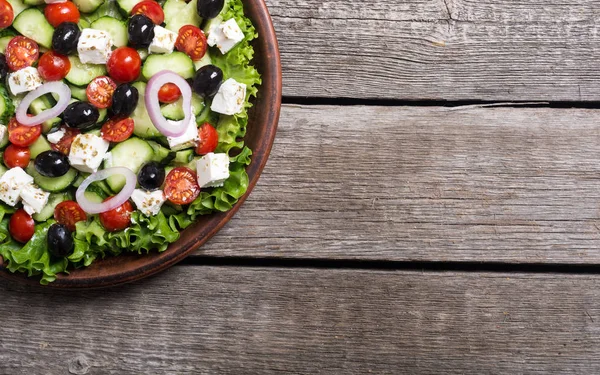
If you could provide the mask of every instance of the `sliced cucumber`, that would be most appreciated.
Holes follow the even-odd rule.
[[[17,0],[9,0],[7,1],[11,4],[14,14],[15,18],[17,16],[23,11],[28,8],[30,7],[22,2],[23,1]]]
[[[118,144],[111,150],[112,160],[104,162],[104,168],[120,166],[126,167],[135,173],[138,172],[142,165],[152,160],[154,156],[154,149],[145,141],[139,138],[134,137]],[[105,180],[110,187],[115,193],[120,191],[125,184],[125,178],[120,175],[113,175]]]
[[[223,21],[222,15],[218,15],[218,16],[212,19],[209,20],[208,19],[203,28],[204,33],[208,36],[212,30],[220,25]],[[227,8],[225,7],[225,5],[223,9]]]
[[[107,32],[111,36],[114,46],[119,47],[126,46],[128,42],[128,33],[126,24],[122,21],[108,16],[104,16],[93,22],[90,26],[93,29],[102,30]]]
[[[108,197],[108,195],[99,187],[93,184],[92,184],[85,190],[84,195],[90,202],[95,203],[99,203],[103,202],[104,199]]]
[[[0,177],[8,170],[4,165],[0,163]]]
[[[3,123],[6,124],[8,123],[8,119],[14,114],[15,107],[12,100],[8,94],[8,93],[4,87],[0,87],[0,118]]]
[[[23,0],[24,5],[32,6],[36,6],[44,4],[44,0]]]
[[[147,80],[159,72],[165,69],[166,67],[186,79],[193,77],[195,72],[193,63],[190,57],[185,53],[176,51],[166,55],[160,54],[153,54],[147,57],[147,58],[143,65],[142,72],[143,77]]]
[[[107,0],[95,11],[93,13],[86,15],[81,16],[86,19],[90,24],[96,20],[102,17],[107,16],[120,20],[124,20],[119,8],[114,0]]]
[[[153,148],[154,154],[153,161],[159,162],[163,162],[164,161],[169,157],[172,152],[168,149],[164,147],[156,142],[152,141],[147,141],[149,145]],[[173,157],[175,156],[174,154]]]
[[[175,153],[175,157],[173,161],[175,164],[182,165],[187,165],[193,158],[195,154],[193,149],[189,149],[187,150],[178,151]]]
[[[165,118],[172,120],[183,120],[184,116],[182,101],[181,97],[180,99],[173,103],[168,104],[161,107],[161,112]],[[200,114],[204,107],[204,102],[203,98],[193,92],[191,101],[192,111],[193,115],[196,116]]]
[[[32,102],[30,106],[29,110],[33,115],[37,115],[44,111],[49,109],[53,107],[56,103],[53,98],[49,95],[43,95]],[[48,133],[53,127],[57,126],[61,123],[62,119],[56,117],[42,123],[42,130],[44,134]]]
[[[76,180],[78,172],[74,168],[70,168],[70,169],[65,175],[58,177],[46,177],[39,174],[31,162],[26,169],[27,173],[34,178],[34,182],[41,188],[49,192],[59,192],[64,190],[70,186]]]
[[[199,60],[198,61],[194,61],[194,66],[196,70],[197,70],[204,66],[212,64],[212,60],[208,52],[208,50],[203,57]]]
[[[136,81],[133,85],[139,91],[139,96],[138,103],[134,111],[131,116],[134,121],[134,134],[142,138],[150,138],[163,136],[155,127],[150,119],[145,106],[144,101],[146,84],[140,81]]]
[[[45,221],[49,219],[54,215],[54,211],[57,205],[62,202],[67,200],[71,200],[73,198],[71,193],[65,192],[63,193],[52,193],[49,197],[47,205],[38,213],[32,215],[33,219],[39,222]]]
[[[90,174],[83,173],[79,173],[77,177],[73,183],[72,184],[73,187],[78,188],[85,179]]]
[[[6,36],[0,38],[0,52],[5,53],[6,49],[7,46],[11,39],[13,39],[13,36]]]
[[[51,150],[51,146],[44,136],[39,136],[34,143],[29,146],[30,152],[30,156],[32,160],[36,158],[37,156],[43,152]]]
[[[140,56],[141,60],[143,61],[147,60],[146,59],[149,55],[149,53],[147,49],[138,49],[137,51]]]
[[[103,108],[101,109],[99,109],[99,117],[97,121],[97,123],[101,123],[105,121],[107,119],[107,115],[108,113],[107,109]]]
[[[143,0],[117,0],[117,2],[122,11],[126,14],[130,14],[134,6],[138,3],[142,1]]]
[[[88,101],[87,95],[86,92],[86,87],[80,87],[70,84],[68,85],[71,90],[71,96],[76,99],[82,101]]]
[[[202,24],[202,19],[197,12],[197,0],[193,0],[188,3],[182,0],[167,0],[164,5],[163,10],[165,17],[165,28],[177,33],[182,26],[187,25],[193,25],[198,27]]]
[[[20,13],[13,21],[13,27],[21,34],[32,39],[42,46],[47,48],[51,48],[52,37],[55,29],[50,25],[41,11],[36,8],[29,8]]]
[[[104,2],[104,0],[72,0],[82,13],[89,13],[93,12],[99,8]]]
[[[79,58],[75,55],[68,56],[71,65],[71,69],[65,78],[68,82],[78,86],[83,86],[88,84],[95,78],[102,75],[106,75],[106,70],[105,65],[101,64],[86,64],[81,62]]]

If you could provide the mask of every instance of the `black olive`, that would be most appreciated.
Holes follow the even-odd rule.
[[[200,17],[204,19],[211,19],[216,17],[221,11],[224,5],[224,0],[198,0],[197,5],[197,12]]]
[[[41,152],[35,159],[34,165],[37,172],[44,176],[49,177],[59,177],[65,175],[69,171],[70,167],[69,161],[67,156],[60,152],[52,150]]]
[[[195,74],[192,87],[195,92],[200,95],[204,97],[209,97],[214,96],[217,92],[222,82],[223,78],[223,73],[221,69],[213,65],[207,65],[200,68]]]
[[[154,24],[152,20],[146,16],[141,14],[135,14],[129,21],[128,29],[129,43],[135,48],[147,48],[151,43],[154,36]]]
[[[81,33],[81,32],[77,24],[72,22],[63,22],[57,26],[54,32],[52,39],[52,49],[61,54],[68,55],[73,53],[77,51],[77,46]]]
[[[139,185],[143,188],[147,190],[155,190],[159,188],[164,181],[165,177],[165,171],[164,167],[160,164],[156,162],[149,162],[142,167],[139,172],[137,178]]]
[[[114,115],[119,115],[129,117],[136,107],[139,99],[139,94],[137,88],[128,83],[123,83],[117,87],[113,94],[112,101],[112,105],[111,110]]]
[[[99,116],[99,112],[97,108],[90,104],[86,102],[77,101],[68,105],[63,114],[63,119],[66,124],[71,127],[82,129],[86,129],[94,125],[98,120]]]
[[[8,73],[8,67],[5,55],[2,53],[0,53],[0,81],[4,81]]]
[[[54,223],[56,224],[52,224],[48,230],[47,237],[48,248],[51,254],[57,257],[65,257],[71,255],[74,249],[74,243],[71,231],[64,225]]]

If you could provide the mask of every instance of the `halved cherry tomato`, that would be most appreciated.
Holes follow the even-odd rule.
[[[102,125],[101,133],[102,137],[107,141],[112,142],[121,142],[129,138],[133,134],[134,128],[134,120],[130,118],[115,117],[110,119]]]
[[[8,66],[10,70],[15,71],[32,65],[39,58],[39,47],[37,43],[31,39],[23,36],[16,36],[10,40],[7,46],[5,53]]]
[[[57,53],[53,51],[48,51],[42,55],[38,63],[38,71],[40,75],[44,80],[51,81],[55,81],[63,79],[69,73],[71,66],[69,59],[65,56]]]
[[[31,155],[30,151],[28,147],[23,147],[10,144],[5,150],[3,155],[3,159],[5,164],[8,168],[13,168],[18,167],[25,168],[29,163]]]
[[[108,73],[114,80],[122,82],[129,82],[134,80],[140,75],[141,59],[138,52],[134,49],[130,47],[119,47],[112,52],[106,65]]]
[[[163,103],[172,103],[178,100],[181,96],[181,92],[178,86],[172,83],[166,83],[159,89],[158,96],[159,101]]]
[[[10,119],[8,127],[9,137],[9,141],[13,144],[24,147],[28,146],[35,142],[41,134],[41,125],[29,126],[20,125],[14,117]]]
[[[35,230],[34,224],[35,225],[34,221],[30,215],[23,209],[19,209],[15,212],[14,212],[9,221],[9,231],[12,237],[18,242],[25,243],[29,241],[33,235]]]
[[[14,12],[12,6],[8,1],[4,0],[0,0],[0,28],[5,28],[11,25],[14,18]]]
[[[173,203],[180,205],[192,203],[196,199],[200,192],[200,187],[197,182],[196,175],[192,170],[186,167],[177,167],[170,171],[165,180],[165,186],[164,193],[166,198]]]
[[[196,150],[196,153],[200,155],[204,155],[214,151],[218,144],[218,134],[216,129],[209,123],[205,123],[198,128],[199,140]]]
[[[207,49],[207,39],[202,30],[195,26],[191,25],[186,25],[180,28],[175,45],[176,49],[187,54],[192,60],[197,61],[203,57]]]
[[[128,200],[120,206],[116,208],[99,214],[99,218],[101,223],[105,229],[112,232],[122,230],[126,228],[130,225],[131,212],[133,212],[133,208],[130,202]],[[113,197],[109,197],[104,200],[105,202]]]
[[[51,25],[55,27],[64,22],[69,22],[78,23],[80,18],[80,13],[76,5],[71,1],[65,1],[67,2],[49,4],[45,6],[44,13],[46,18]]]
[[[55,207],[54,213],[54,217],[57,222],[66,226],[70,231],[74,232],[76,229],[76,222],[83,221],[87,220],[87,216],[85,212],[79,205],[76,201],[68,200],[60,203]]]
[[[51,148],[62,153],[67,155],[69,154],[71,145],[75,137],[80,134],[80,129],[71,128],[63,125],[62,129],[65,133],[58,143],[54,144],[51,144]]]
[[[117,87],[116,83],[108,76],[100,76],[93,79],[89,84],[86,89],[86,95],[88,99],[91,104],[98,108],[108,108],[112,103],[112,97],[114,92]]]
[[[154,24],[159,25],[164,22],[164,13],[162,8],[156,1],[150,0],[145,0],[136,4],[133,8],[131,12],[132,16],[136,14],[142,14],[146,16],[152,20]]]

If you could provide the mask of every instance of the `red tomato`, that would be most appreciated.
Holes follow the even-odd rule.
[[[80,13],[77,7],[74,3],[70,1],[65,1],[67,2],[49,4],[45,6],[44,13],[46,18],[51,25],[55,27],[64,22],[69,22],[78,23],[80,18]]]
[[[9,231],[12,237],[18,242],[25,243],[29,241],[33,235],[35,230],[34,225],[34,221],[30,215],[23,209],[18,209],[11,217],[9,223]]]
[[[9,136],[9,141],[13,144],[24,147],[28,146],[35,142],[41,134],[41,125],[29,126],[20,125],[17,121],[13,116],[9,122],[8,128]]]
[[[5,53],[8,66],[13,72],[23,68],[30,66],[39,58],[39,47],[35,41],[23,36],[16,36],[10,40],[7,46]]]
[[[132,16],[136,14],[142,14],[146,16],[152,20],[154,24],[159,25],[164,22],[164,13],[162,8],[156,1],[150,0],[145,0],[136,4],[133,8],[131,12]]]
[[[121,142],[129,138],[133,134],[134,128],[134,120],[130,118],[115,117],[111,119],[104,123],[101,130],[101,134],[104,139],[110,142]]]
[[[57,222],[66,226],[70,231],[74,232],[76,228],[75,224],[80,221],[83,221],[87,220],[87,215],[77,202],[69,200],[59,203],[55,208],[54,213],[54,217]]]
[[[67,155],[69,154],[71,145],[75,137],[80,134],[80,130],[73,128],[68,127],[63,125],[62,129],[66,132],[57,144],[51,144],[51,148],[55,150]]]
[[[86,88],[86,95],[88,99],[91,104],[98,108],[108,108],[112,103],[112,97],[114,92],[117,87],[116,83],[108,76],[101,76],[94,78]]]
[[[14,18],[14,12],[12,6],[8,1],[4,0],[0,0],[0,28],[5,28],[11,25]]]
[[[197,182],[196,175],[192,170],[186,167],[176,167],[166,176],[164,193],[166,198],[173,203],[180,205],[188,204],[194,201],[200,192],[200,188]]]
[[[4,150],[3,158],[5,165],[9,168],[13,168],[18,167],[25,168],[29,163],[31,155],[28,147],[22,147],[11,144]]]
[[[116,208],[99,214],[99,218],[101,222],[105,229],[111,232],[122,230],[126,228],[130,225],[131,212],[133,212],[133,208],[130,202],[128,200],[120,206]],[[109,197],[104,200],[105,202],[113,197]]]
[[[189,55],[193,61],[198,61],[203,57],[207,49],[207,41],[203,31],[197,27],[192,25],[186,25],[180,28],[175,45],[176,49]]]
[[[65,56],[57,53],[53,51],[48,51],[42,55],[38,63],[38,71],[43,79],[49,81],[56,81],[61,80],[67,75],[70,70],[71,66],[69,59]]]
[[[199,141],[196,149],[196,153],[200,155],[204,155],[213,152],[216,148],[218,144],[218,135],[217,131],[213,126],[208,123],[204,123],[198,130],[199,137]]]
[[[172,83],[166,83],[159,89],[158,96],[160,102],[165,103],[172,103],[178,100],[181,96],[181,92],[178,86]]]
[[[128,47],[119,47],[113,51],[107,63],[107,70],[110,76],[117,81],[124,82],[129,82],[134,80],[140,75],[141,59],[138,53],[135,49]]]

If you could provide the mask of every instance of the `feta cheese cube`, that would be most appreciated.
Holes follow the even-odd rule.
[[[167,140],[172,151],[176,151],[187,148],[192,147],[196,145],[199,139],[198,130],[196,123],[196,119],[194,115],[192,115],[185,132],[181,135],[177,137],[167,137]],[[176,126],[176,122],[169,120],[167,122],[174,125],[172,126]]]
[[[18,94],[34,90],[35,89],[42,85],[42,79],[37,69],[33,67],[27,67],[9,74],[8,77],[8,84],[11,91],[13,95],[18,95]]]
[[[20,196],[23,201],[23,208],[29,215],[33,215],[35,213],[40,213],[43,208],[47,205],[50,193],[44,191],[33,184],[29,184],[25,185],[21,191]]]
[[[33,182],[33,177],[29,176],[21,167],[15,167],[5,172],[0,179],[0,200],[13,207],[19,200],[22,189],[27,185]]]
[[[229,178],[229,156],[225,153],[208,153],[197,161],[197,177],[198,183],[201,188],[208,187],[215,187],[222,186],[226,179]]]
[[[86,28],[82,30],[80,38],[78,42],[77,49],[81,63],[102,64],[106,64],[111,53],[111,49],[113,42],[108,32],[100,30]]]
[[[49,143],[55,144],[59,142],[63,138],[65,134],[65,130],[61,128],[57,131],[52,132],[47,135],[47,139]]]
[[[240,42],[244,39],[244,35],[238,24],[236,23],[235,19],[228,19],[230,20],[217,25],[211,25],[207,39],[208,45],[215,46],[215,44],[222,54],[225,54],[235,47]]]
[[[229,78],[221,85],[217,93],[214,97],[211,106],[211,110],[226,115],[233,115],[239,113],[243,110],[246,93],[246,85],[242,83],[236,82],[233,78]]]
[[[154,216],[159,212],[161,207],[166,200],[162,190],[158,190],[150,192],[140,189],[135,189],[131,196],[131,198],[135,204],[138,210],[142,212],[145,216]]]
[[[148,48],[148,53],[165,53],[167,54],[172,52],[177,38],[178,34],[164,28],[160,26],[154,26],[154,37],[151,43]]]
[[[83,172],[92,173],[96,172],[103,160],[110,144],[102,138],[92,134],[80,134],[75,137],[72,144],[69,155],[69,159],[71,166]]]

